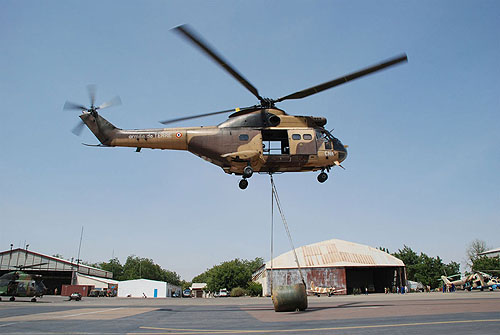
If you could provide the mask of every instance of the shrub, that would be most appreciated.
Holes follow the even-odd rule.
[[[247,292],[248,290],[248,295],[253,296],[262,296],[262,293],[263,289],[261,284],[256,282],[249,282],[248,285]]]
[[[236,287],[232,289],[230,295],[232,297],[238,297],[246,295],[246,290],[240,287]]]

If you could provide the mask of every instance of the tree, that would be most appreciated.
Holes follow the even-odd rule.
[[[250,282],[248,285],[247,291],[250,296],[262,296],[263,289],[261,284],[256,282]]]
[[[252,278],[252,274],[260,268],[263,264],[263,258],[256,258],[253,260],[241,260],[237,258],[233,260],[224,262],[209,269],[203,273],[193,278],[192,282],[202,282],[207,283],[207,288],[212,292],[216,292],[225,287],[229,292],[234,288],[239,287],[243,289],[247,289]]]
[[[152,259],[138,257],[134,255],[128,256],[120,274],[117,278],[119,280],[128,280],[141,278],[162,281],[164,281],[174,285],[180,285],[181,283],[180,276],[175,272],[163,269],[159,265],[154,263]],[[105,267],[113,269],[110,263],[105,263]],[[118,266],[119,263],[114,262],[114,266]]]
[[[431,286],[433,288],[439,287],[441,284],[439,280],[442,275],[452,275],[460,272],[460,267],[459,263],[453,261],[448,264],[444,264],[439,256],[435,257],[431,257],[421,252],[419,256],[409,247],[405,245],[403,250],[398,250],[398,252],[392,255],[400,259],[405,263],[407,272],[407,279],[413,281],[421,282],[422,284]]]
[[[472,269],[474,263],[476,259],[480,257],[480,255],[479,254],[484,252],[488,250],[487,246],[485,241],[477,239],[476,239],[470,243],[468,248],[467,249],[468,264],[467,265]]]
[[[192,282],[188,282],[184,280],[181,280],[181,286],[182,290],[184,290],[192,286]]]
[[[491,257],[483,256],[475,259],[473,264],[471,268],[473,272],[495,272],[500,271],[500,258],[499,256]],[[494,273],[495,275],[499,273]]]
[[[444,274],[447,276],[455,275],[456,274],[460,274],[460,264],[456,262],[453,261],[448,264],[444,264]]]
[[[113,278],[116,280],[122,280],[123,274],[123,267],[117,257],[114,258],[109,260],[109,262],[103,262],[99,263],[97,267],[102,269],[113,273]]]
[[[405,245],[404,244],[403,250],[399,249],[398,252],[391,254],[402,261],[406,265],[407,275],[408,280],[416,281],[415,276],[415,265],[416,265],[420,262],[419,257],[416,252],[415,252],[409,247]]]

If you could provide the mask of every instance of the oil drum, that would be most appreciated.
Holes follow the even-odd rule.
[[[302,311],[306,309],[308,305],[307,299],[306,288],[304,284],[300,283],[301,284],[279,286],[273,290],[272,298],[274,306],[275,312],[283,312],[294,311],[298,310]]]

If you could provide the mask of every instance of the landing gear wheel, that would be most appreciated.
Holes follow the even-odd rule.
[[[38,300],[36,298],[32,298],[31,301],[31,302],[35,302]]]
[[[328,179],[328,175],[324,172],[321,172],[318,176],[317,178],[318,182],[323,183]]]
[[[14,296],[10,297],[9,301],[10,300],[11,301],[15,301],[15,297]]]
[[[243,171],[243,177],[246,178],[250,178],[253,174],[253,170],[251,166],[246,166]]]
[[[240,189],[244,189],[243,190],[247,188],[248,186],[248,181],[246,179],[242,179],[241,181],[240,179],[239,185]]]

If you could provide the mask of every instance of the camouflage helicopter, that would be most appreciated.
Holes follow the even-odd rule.
[[[254,172],[267,173],[321,171],[317,177],[320,183],[325,182],[332,167],[338,166],[343,168],[341,164],[347,157],[346,147],[324,127],[328,121],[324,117],[288,115],[285,111],[276,107],[276,103],[293,99],[301,99],[408,60],[404,54],[361,70],[315,86],[276,99],[264,98],[252,84],[190,28],[186,24],[172,29],[197,47],[224,69],[259,100],[259,104],[247,107],[225,110],[161,121],[165,124],[225,113],[232,113],[227,120],[217,126],[203,127],[186,127],[128,130],[117,128],[99,114],[99,110],[122,103],[118,97],[99,106],[95,106],[95,91],[93,87],[89,87],[90,107],[66,101],[63,110],[82,110],[81,121],[72,131],[78,135],[85,124],[100,142],[99,147],[134,147],[138,153],[142,148],[180,150],[186,150],[222,168],[225,173],[243,176],[238,185],[242,189],[247,189],[249,179]]]
[[[46,292],[46,288],[40,275],[34,275],[23,272],[22,270],[27,268],[46,264],[47,263],[38,264],[27,266],[18,266],[19,270],[6,273],[0,277],[0,296],[10,296],[10,301],[15,301],[15,297],[32,297],[31,301],[36,302],[38,297],[42,297]]]

